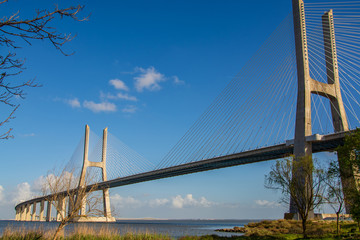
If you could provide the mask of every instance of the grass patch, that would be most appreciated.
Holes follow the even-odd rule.
[[[243,236],[222,237],[216,235],[194,236],[185,236],[178,239],[181,240],[267,240],[293,240],[302,239],[301,222],[293,220],[276,220],[272,221],[266,220],[261,222],[251,223],[243,227],[236,227],[225,231],[230,232],[244,232]],[[58,239],[65,240],[169,240],[174,238],[170,236],[154,233],[133,232],[129,231],[122,233],[117,228],[105,227],[100,228],[85,226],[76,226],[71,232],[67,232],[65,237],[63,232]],[[341,226],[342,232],[342,236],[336,236],[336,223],[332,221],[313,221],[308,223],[308,232],[310,239],[328,240],[341,239],[349,240],[360,239],[360,233],[357,229],[357,225],[352,222],[342,222]],[[41,229],[12,228],[8,227],[4,231],[2,236],[0,236],[0,240],[51,240],[55,230],[45,231]]]
[[[66,236],[62,233],[58,239],[65,240],[171,240],[172,238],[166,235],[159,234],[153,233],[138,233],[128,232],[122,235],[117,229],[104,227],[102,228],[95,228],[84,226],[79,226],[81,227],[76,227]],[[0,238],[0,240],[47,240],[52,239],[55,230],[48,231],[44,231],[40,229],[28,229],[22,228],[16,229],[7,227],[4,231],[3,234]]]

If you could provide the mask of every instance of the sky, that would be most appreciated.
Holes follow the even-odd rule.
[[[68,161],[83,135],[86,123],[99,137],[106,126],[109,132],[156,165],[250,58],[281,22],[291,11],[291,0],[270,1],[200,0],[109,1],[87,1],[11,0],[0,8],[0,16],[8,16],[18,11],[20,16],[33,16],[36,9],[52,9],[55,3],[62,7],[78,4],[86,5],[80,16],[89,16],[88,21],[76,22],[66,19],[56,19],[53,26],[62,32],[77,35],[74,39],[63,47],[66,53],[75,53],[70,56],[64,56],[46,41],[33,41],[31,47],[20,40],[21,48],[17,50],[18,56],[26,60],[25,70],[17,77],[21,80],[35,79],[43,87],[27,89],[26,100],[15,99],[21,105],[14,120],[0,129],[2,133],[9,127],[13,128],[14,139],[1,140],[0,197],[0,219],[13,219],[15,215],[14,205],[39,191],[39,180],[50,170]],[[121,218],[219,219],[238,219],[281,218],[288,207],[278,202],[280,195],[264,187],[264,178],[274,161],[265,162],[176,177],[111,189],[111,203],[115,208],[115,216]],[[9,111],[1,105],[2,119]],[[2,54],[10,50],[2,47]]]

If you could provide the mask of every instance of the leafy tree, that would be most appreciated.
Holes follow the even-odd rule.
[[[345,136],[344,144],[336,149],[337,151],[339,163],[339,171],[341,176],[343,191],[345,198],[347,212],[350,212],[353,218],[360,224],[360,202],[359,183],[359,179],[358,175],[360,163],[360,129],[357,129]]]
[[[352,202],[351,202],[352,204],[350,212],[353,219],[357,222],[359,230],[360,230],[360,196],[359,192],[355,192],[353,196]]]
[[[25,88],[30,87],[39,87],[40,85],[33,80],[19,80],[19,75],[24,69],[24,60],[17,57],[15,49],[20,48],[22,41],[29,45],[34,41],[39,40],[45,40],[49,42],[64,55],[69,55],[64,52],[62,48],[64,44],[72,40],[73,36],[69,34],[64,34],[57,31],[53,24],[56,18],[63,18],[67,17],[77,21],[82,21],[88,18],[78,18],[79,13],[84,7],[79,5],[77,6],[71,6],[67,8],[58,8],[57,6],[52,10],[37,10],[33,18],[23,18],[19,15],[19,11],[11,15],[0,18],[0,45],[3,50],[0,56],[0,102],[9,107],[9,113],[4,119],[0,120],[0,127],[2,127],[11,120],[15,118],[15,111],[21,106],[13,101],[15,96],[24,99],[26,95]],[[12,132],[12,127],[0,134],[0,139],[6,139],[13,138]],[[10,0],[0,0],[0,6],[4,6]]]
[[[306,227],[309,215],[316,207],[323,203],[325,190],[326,189],[324,180],[325,176],[322,169],[315,167],[311,157],[304,157],[295,159],[292,157],[279,160],[272,166],[269,174],[265,176],[265,187],[270,189],[282,191],[282,195],[281,202],[289,204],[291,198],[297,209],[302,223],[302,229],[304,237],[307,238]]]

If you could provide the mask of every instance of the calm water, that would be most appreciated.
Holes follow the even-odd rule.
[[[109,228],[118,230],[121,234],[125,234],[128,232],[134,232],[143,233],[147,232],[152,233],[159,233],[168,235],[175,238],[188,235],[199,235],[197,236],[216,234],[220,236],[225,236],[240,235],[235,233],[226,233],[216,232],[215,229],[226,228],[232,228],[236,226],[242,226],[250,221],[250,220],[119,220],[114,223],[78,223],[67,226],[65,233],[71,231],[76,226],[90,226],[96,228],[108,227]],[[37,228],[48,229],[55,228],[58,224],[55,222],[20,222],[4,220],[0,220],[0,236],[4,229],[9,226],[13,228],[21,228],[32,229]],[[258,220],[251,220],[253,222]]]

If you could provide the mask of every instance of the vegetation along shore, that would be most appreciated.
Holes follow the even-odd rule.
[[[181,240],[208,240],[237,239],[241,240],[254,239],[285,239],[283,240],[303,239],[301,221],[291,220],[265,220],[260,222],[252,222],[242,227],[235,227],[231,229],[220,229],[216,231],[241,233],[245,234],[241,236],[223,237],[215,235],[197,236],[185,236],[178,239]],[[88,239],[97,240],[116,240],[169,240],[174,238],[167,235],[150,232],[129,232],[124,234],[117,230],[104,227],[100,229],[87,226],[77,227],[70,233],[65,236],[62,232],[57,239],[72,240],[84,240]],[[360,232],[357,223],[350,221],[342,221],[340,225],[341,229],[340,233],[337,233],[336,221],[308,221],[308,239],[360,239]],[[0,237],[0,240],[33,240],[31,239],[44,240],[50,239],[54,236],[52,231],[46,231],[42,229],[24,229],[7,227]]]

